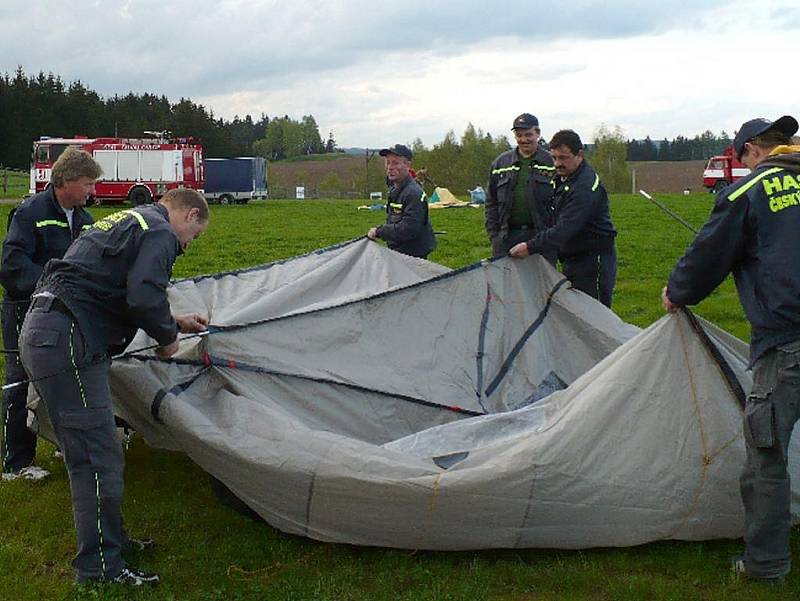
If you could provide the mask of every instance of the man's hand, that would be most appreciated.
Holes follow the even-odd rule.
[[[172,356],[178,351],[179,347],[179,342],[176,338],[176,340],[169,344],[169,345],[157,347],[156,352],[157,356],[163,359],[168,358]]]
[[[525,258],[531,255],[528,248],[527,243],[523,242],[518,244],[517,244],[510,249],[509,254],[511,257],[518,258]]]
[[[662,302],[665,310],[669,313],[674,313],[678,311],[681,307],[673,303],[669,298],[667,294],[667,286],[665,286],[662,291]]]
[[[178,328],[181,333],[199,333],[207,330],[208,320],[204,317],[196,313],[174,316],[175,321],[177,322]]]
[[[367,235],[367,236],[370,240],[374,240],[377,239],[378,235],[377,234],[377,227],[372,227],[368,230]]]

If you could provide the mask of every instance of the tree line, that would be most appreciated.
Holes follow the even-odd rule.
[[[271,119],[264,113],[257,120],[248,115],[227,120],[215,117],[213,112],[187,98],[171,103],[166,97],[147,93],[118,95],[105,99],[78,80],[65,85],[61,77],[51,74],[27,75],[20,66],[12,76],[5,72],[0,79],[0,165],[25,171],[30,165],[32,142],[42,136],[59,137],[86,136],[140,138],[147,131],[169,131],[176,136],[200,139],[207,157],[248,156],[255,152],[272,160],[307,154],[336,151],[336,144],[332,134],[323,144],[314,116],[306,115],[298,122],[287,116]]]
[[[627,161],[674,161],[703,160],[715,155],[721,154],[726,147],[732,144],[732,138],[724,131],[717,135],[708,130],[690,139],[683,136],[678,136],[672,140],[664,139],[655,143],[649,136],[642,140],[627,140]]]

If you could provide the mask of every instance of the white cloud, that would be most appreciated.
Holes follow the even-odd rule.
[[[670,137],[731,129],[754,114],[772,117],[795,110],[800,85],[792,75],[800,23],[800,8],[788,1],[709,0],[702,6],[678,0],[650,3],[622,0],[603,4],[580,0],[545,11],[526,1],[507,1],[502,7],[472,0],[431,2],[412,0],[396,6],[364,0],[309,0],[305,2],[241,0],[113,0],[60,5],[42,1],[7,0],[0,5],[0,71],[12,71],[20,64],[29,73],[53,71],[67,81],[79,79],[103,95],[149,92],[166,95],[174,101],[187,96],[227,118],[238,115],[314,115],[325,135],[332,128],[340,145],[375,145],[420,137],[427,145],[440,141],[450,128],[460,135],[468,122],[496,134],[508,132],[511,119],[522,110],[538,114],[547,135],[562,127],[574,127],[587,139],[601,123],[621,125],[628,136]]]

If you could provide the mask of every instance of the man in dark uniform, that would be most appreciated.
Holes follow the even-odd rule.
[[[386,207],[387,216],[385,225],[369,228],[367,235],[370,240],[381,239],[386,241],[390,249],[412,256],[425,259],[436,247],[436,241],[428,213],[428,205],[424,191],[411,175],[411,166],[412,154],[409,148],[399,143],[389,148],[383,149],[378,153],[385,158],[386,175],[390,185]]]
[[[44,266],[50,259],[62,257],[74,239],[94,222],[91,216],[83,207],[93,192],[95,180],[103,173],[100,167],[89,154],[71,146],[63,152],[53,166],[51,174],[51,185],[46,190],[27,199],[10,213],[8,228],[3,247],[0,281],[5,289],[2,311],[3,336],[5,348],[14,352],[18,347],[18,335],[30,303],[30,298]],[[1,450],[3,479],[41,479],[50,473],[34,464],[36,450],[36,435],[27,428],[27,386],[20,385],[4,391],[2,409],[3,444]],[[18,356],[16,353],[6,355],[5,384],[11,384],[24,381],[27,377]]]
[[[127,566],[120,555],[129,542],[122,527],[123,456],[115,425],[108,380],[109,357],[123,350],[140,327],[160,345],[156,353],[166,358],[178,351],[178,332],[200,332],[206,328],[206,319],[197,314],[172,316],[166,292],[175,259],[208,227],[208,207],[204,198],[194,190],[178,189],[168,192],[158,204],[118,212],[101,220],[77,239],[61,260],[50,260],[37,287],[21,333],[21,361],[46,406],[64,456],[70,481],[78,547],[73,563],[79,582],[106,580],[135,586],[158,583],[158,577]]]
[[[534,235],[552,225],[552,200],[553,190],[551,182],[554,171],[553,162],[550,155],[539,143],[541,132],[537,118],[529,113],[523,113],[513,120],[512,129],[518,146],[498,156],[492,164],[487,190],[485,206],[485,228],[490,240],[494,257],[506,255],[514,246],[532,239]],[[553,248],[537,250],[554,265],[556,260],[556,253]]]
[[[553,248],[557,249],[563,272],[576,289],[583,291],[610,308],[617,269],[615,242],[616,231],[611,220],[607,193],[595,171],[584,158],[582,141],[576,132],[569,130],[561,130],[554,135],[550,143],[550,150],[556,171],[554,200],[555,221],[554,225],[536,234],[532,239],[514,246],[510,251],[511,257],[522,258],[530,254]]]
[[[753,119],[743,124],[733,142],[738,159],[752,170],[750,174],[722,190],[718,195],[710,218],[674,269],[661,296],[667,312],[698,303],[707,296],[732,272],[746,316],[751,325],[750,359],[753,371],[753,388],[747,399],[744,414],[744,431],[747,459],[740,481],[740,489],[745,512],[745,554],[733,562],[735,572],[756,580],[781,581],[790,570],[791,491],[787,469],[787,450],[794,426],[800,416],[800,201],[800,146],[790,146],[790,138],[798,129],[798,122],[791,116],[784,116],[774,122],[764,119]]]

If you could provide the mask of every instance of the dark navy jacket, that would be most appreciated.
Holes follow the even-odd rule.
[[[751,362],[755,362],[764,352],[780,344],[800,339],[800,152],[770,157],[746,177],[723,189],[717,197],[711,216],[674,269],[668,281],[667,295],[671,302],[680,306],[696,304],[707,296],[732,272],[746,316],[752,327],[751,344]]]
[[[62,257],[75,238],[84,230],[89,228],[93,222],[92,216],[82,206],[74,209],[71,230],[65,213],[56,200],[53,189],[50,187],[43,192],[36,194],[25,200],[14,210],[3,245],[2,262],[0,269],[0,282],[6,290],[7,297],[11,300],[25,300],[29,299],[42,272],[44,266],[50,259]]]
[[[48,291],[58,297],[72,312],[80,326],[91,354],[118,353],[128,345],[139,327],[163,346],[171,343],[177,338],[177,325],[171,313],[166,291],[176,258],[182,251],[177,237],[169,223],[167,208],[159,203],[114,213],[99,221],[76,240],[62,259],[49,262],[36,292]]]
[[[386,207],[386,224],[378,227],[377,232],[378,237],[386,241],[390,249],[412,256],[424,258],[436,248],[437,244],[428,213],[428,204],[424,192],[417,182],[409,175],[405,181],[392,187],[389,191]]]
[[[557,176],[553,182],[555,189],[553,201],[555,224],[547,229],[536,234],[527,244],[530,253],[538,253],[556,248],[560,259],[565,260],[575,257],[606,252],[613,248],[616,231],[610,217],[608,196],[604,187],[594,169],[584,160],[575,172],[564,180]]]
[[[522,160],[516,148],[499,155],[492,164],[487,190],[487,196],[485,206],[485,228],[491,240],[499,236],[504,240],[507,236],[512,204],[519,171],[519,162]],[[552,157],[540,145],[532,158],[535,167],[531,170],[526,193],[534,232],[545,229],[553,224],[552,207],[552,199],[553,191],[551,181],[554,171]]]

